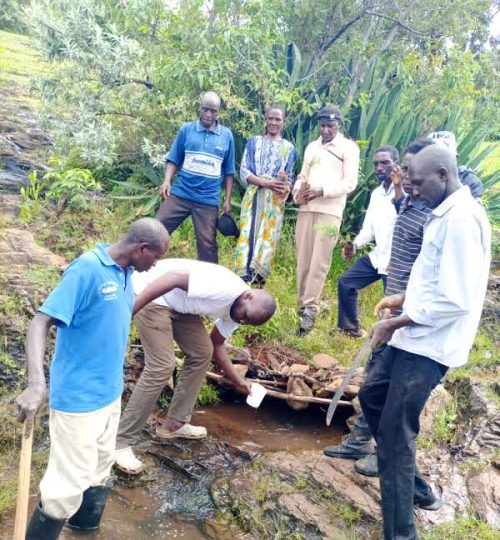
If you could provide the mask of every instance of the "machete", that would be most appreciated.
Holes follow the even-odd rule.
[[[340,386],[336,391],[331,401],[327,411],[326,421],[326,425],[329,426],[333,417],[333,415],[344,392],[354,373],[361,363],[361,362],[371,351],[371,337],[367,337],[361,349],[355,359],[352,365],[345,375]],[[384,309],[381,313],[380,320],[387,319],[390,315],[390,310]]]

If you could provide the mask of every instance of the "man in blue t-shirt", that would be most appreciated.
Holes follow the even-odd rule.
[[[222,179],[225,185],[225,197],[223,205],[223,213],[229,213],[231,208],[231,195],[235,171],[233,135],[229,129],[221,125],[217,120],[221,104],[220,97],[214,92],[210,91],[203,94],[199,110],[199,119],[182,125],[173,142],[168,155],[164,180],[160,188],[160,194],[163,201],[156,217],[171,234],[190,214],[194,225],[199,260],[214,263],[218,262],[216,231]],[[177,178],[173,186],[172,181],[177,172]]]
[[[55,352],[50,368],[49,402],[50,412],[49,424],[51,443],[47,469],[40,485],[41,501],[35,510],[26,535],[26,540],[57,539],[67,517],[71,526],[78,529],[90,530],[98,527],[110,488],[106,484],[114,458],[116,436],[120,415],[121,394],[123,389],[123,363],[127,345],[134,298],[131,277],[134,269],[140,272],[149,270],[168,249],[169,235],[159,221],[146,217],[134,223],[123,238],[113,245],[101,244],[80,256],[67,267],[59,284],[50,294],[31,322],[27,335],[26,350],[28,373],[28,386],[16,401],[19,408],[19,421],[26,421],[26,433],[31,432],[34,417],[45,400],[46,386],[43,367],[48,331],[53,324],[57,327]]]

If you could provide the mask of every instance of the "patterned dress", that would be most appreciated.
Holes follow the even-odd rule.
[[[264,282],[270,273],[272,262],[282,228],[285,203],[276,193],[269,189],[250,184],[247,188],[243,198],[240,217],[240,235],[236,244],[235,257],[235,272],[245,280],[252,281]],[[283,139],[279,140],[272,140],[265,136],[254,136],[247,142],[241,163],[240,176],[246,182],[250,174],[262,177],[277,177],[280,171],[286,171],[292,186],[295,179],[294,172],[295,163],[297,158],[297,151],[291,143]]]

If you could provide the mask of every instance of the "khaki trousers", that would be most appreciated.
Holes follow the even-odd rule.
[[[180,373],[167,417],[183,422],[189,422],[200,389],[213,354],[213,345],[201,319],[198,315],[181,314],[160,305],[152,303],[141,310],[135,318],[145,356],[145,362],[143,371],[135,386],[121,419],[118,432],[117,447],[122,448],[136,444],[151,412],[155,406],[160,395],[174,371],[176,364],[174,352],[174,339],[186,356],[183,367]]]
[[[40,483],[42,510],[54,519],[65,519],[74,515],[81,505],[83,492],[90,487],[105,485],[114,461],[115,444],[121,409],[121,397],[109,405],[91,413],[65,413],[51,409],[49,418],[50,450],[47,469]]]
[[[330,267],[333,250],[337,242],[341,219],[335,216],[314,212],[299,212],[295,231],[297,254],[297,287],[299,308],[307,308],[316,316],[319,312],[319,299]]]

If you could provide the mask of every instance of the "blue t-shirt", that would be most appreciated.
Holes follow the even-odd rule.
[[[59,284],[50,294],[39,310],[56,320],[57,327],[55,353],[50,367],[49,406],[58,411],[78,413],[91,412],[110,404],[119,397],[123,389],[123,366],[130,326],[133,305],[132,268],[121,269],[108,253],[106,244],[99,244],[93,249],[83,254],[67,267]]]
[[[167,160],[181,168],[171,190],[172,195],[203,204],[218,207],[220,202],[221,183],[224,176],[235,173],[234,150],[233,135],[229,129],[217,123],[213,131],[205,129],[199,120],[183,124],[176,136],[170,149]]]

